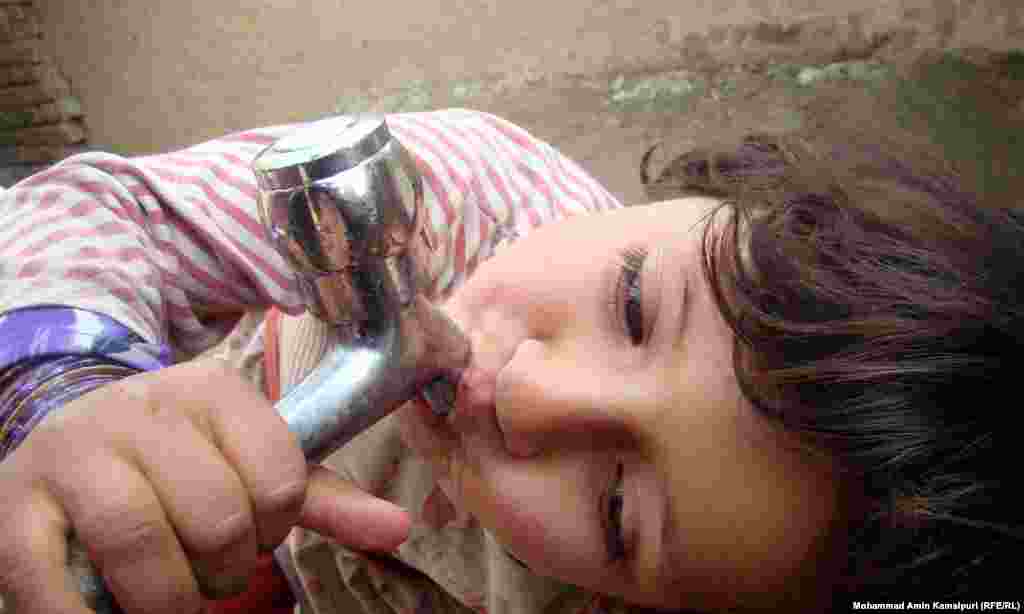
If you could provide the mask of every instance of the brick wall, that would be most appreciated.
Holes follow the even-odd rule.
[[[43,51],[42,31],[37,3],[47,0],[0,0],[0,186],[9,186],[18,180],[67,156],[86,149],[87,135],[80,102],[73,94],[69,83]]]

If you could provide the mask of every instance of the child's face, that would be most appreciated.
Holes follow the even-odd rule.
[[[793,577],[810,567],[836,510],[836,484],[829,467],[811,462],[741,397],[731,360],[733,338],[715,306],[700,269],[702,222],[715,203],[704,199],[684,199],[573,219],[540,228],[485,263],[445,306],[471,336],[475,363],[464,376],[454,414],[446,419],[433,418],[421,405],[402,409],[402,429],[408,444],[433,462],[447,495],[457,508],[476,517],[510,553],[537,573],[650,606],[712,608],[761,592],[776,593],[794,588]]]

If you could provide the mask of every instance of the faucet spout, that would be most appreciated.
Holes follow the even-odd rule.
[[[359,336],[339,341],[311,373],[275,406],[296,437],[308,460],[318,463],[360,433],[429,386],[435,386],[434,394],[449,398],[430,402],[436,411],[446,411],[443,405],[452,399],[459,372],[469,363],[470,349],[468,340],[458,327],[436,306],[420,295],[400,317],[393,319],[374,336]]]

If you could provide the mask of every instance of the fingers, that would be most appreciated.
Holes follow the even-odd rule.
[[[196,404],[213,408],[208,415],[208,424],[214,441],[239,475],[249,494],[261,541],[265,549],[276,547],[296,523],[329,535],[340,542],[358,549],[392,551],[408,537],[411,522],[407,513],[397,506],[368,494],[326,468],[308,466],[294,437],[272,406],[253,388],[236,374],[220,365],[205,365],[193,364],[204,378],[210,376],[201,369],[221,369],[215,398],[206,398],[200,388],[193,392]]]
[[[325,468],[308,468],[295,439],[269,402],[237,374],[219,363],[199,362],[128,378],[80,397],[38,427],[0,467],[0,588],[21,612],[84,612],[80,595],[66,580],[67,534],[73,529],[125,612],[198,612],[202,607],[201,589],[210,597],[228,596],[241,588],[255,562],[260,544],[269,550],[282,541],[291,527],[298,523],[359,549],[391,551],[407,538],[411,522],[403,509],[365,493]]]
[[[199,612],[203,604],[185,553],[155,491],[139,468],[101,448],[94,453],[82,452],[71,455],[76,462],[53,476],[50,484],[56,499],[61,501],[78,537],[124,611],[130,614],[137,612]]]
[[[297,519],[305,492],[306,462],[296,440],[271,404],[247,381],[221,361],[207,360],[179,365],[158,373],[129,379],[118,383],[124,395],[148,407],[150,417],[159,424],[182,412],[189,417],[197,430],[210,442],[230,465],[249,497],[258,542],[268,551],[281,542]]]
[[[339,542],[356,549],[386,552],[392,551],[407,539],[411,525],[411,519],[405,510],[387,501],[372,496],[325,467],[315,466],[310,468],[306,497],[299,520],[301,526],[329,536]]]
[[[40,495],[21,497],[22,493],[8,492],[8,503],[0,508],[0,533],[5,539],[0,552],[0,593],[3,597],[5,610],[25,614],[39,614],[55,612],[74,614],[90,614],[78,592],[65,580],[66,521],[60,508],[55,502]],[[21,504],[10,505],[15,500]]]
[[[273,406],[245,381],[236,375],[229,385],[232,403],[221,403],[210,417],[210,426],[220,451],[236,470],[249,495],[256,520],[259,542],[264,550],[271,550],[283,541],[298,519],[306,492],[307,464],[296,439]]]
[[[297,520],[305,493],[306,463],[296,441],[272,406],[245,380],[221,361],[199,361],[117,383],[119,395],[147,410],[130,431],[119,435],[151,481],[191,561],[204,596],[219,599],[243,591],[261,548],[269,550],[279,545]]]
[[[223,598],[243,592],[257,560],[259,541],[247,490],[238,474],[221,453],[195,426],[188,416],[178,412],[165,412],[160,415],[159,424],[138,434],[137,462],[150,483],[192,564],[192,569],[203,595],[212,599]]]
[[[142,394],[153,399],[173,399],[176,408],[183,408],[190,413],[196,426],[219,451],[235,471],[249,496],[258,542],[267,550],[274,548],[282,541],[296,521],[305,495],[306,462],[296,440],[274,408],[252,385],[221,361],[210,360],[184,364],[165,371],[164,376],[145,383],[151,388]],[[173,380],[167,373],[175,370]]]

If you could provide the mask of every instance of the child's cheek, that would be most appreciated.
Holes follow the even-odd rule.
[[[549,476],[531,475],[521,467],[516,468],[502,467],[490,474],[486,483],[477,474],[463,482],[463,503],[494,536],[503,547],[537,574],[579,584],[602,572],[595,565],[600,565],[604,559],[600,536],[591,530],[589,517],[581,499],[563,487],[557,488]]]
[[[500,483],[490,484],[483,483],[478,476],[465,476],[462,489],[463,505],[477,517],[481,524],[491,532],[503,547],[530,567],[532,571],[545,574],[543,562],[550,558],[546,552],[549,547],[548,531],[538,511],[530,508],[530,497],[521,495],[514,486]]]

